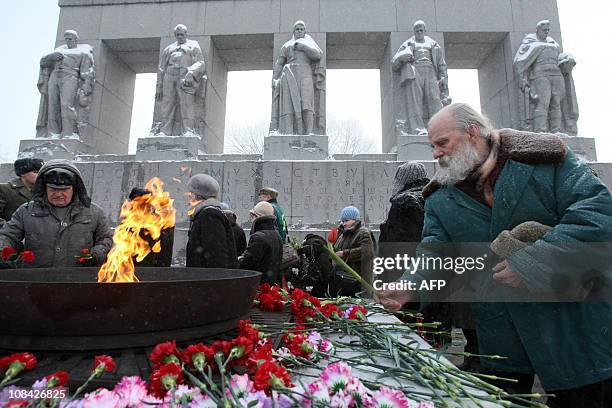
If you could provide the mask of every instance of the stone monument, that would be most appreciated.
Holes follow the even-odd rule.
[[[426,31],[425,21],[419,20],[413,24],[414,35],[402,44],[393,57],[391,63],[392,70],[399,74],[397,78],[401,89],[402,109],[402,118],[396,118],[397,152],[400,158],[424,159],[431,156],[431,150],[425,137],[427,133],[427,124],[430,118],[445,105],[451,102],[448,92],[448,81],[447,68],[442,47],[430,37],[425,35]]]
[[[87,44],[78,44],[78,33],[73,30],[67,30],[64,34],[65,45],[60,46],[50,53],[42,57],[40,61],[40,72],[37,86],[41,94],[37,124],[37,137],[66,138],[79,138],[80,128],[87,125],[87,115],[93,90],[95,75],[93,48]]]
[[[298,21],[293,25],[292,38],[284,44],[274,65],[272,83],[272,109],[270,129],[270,135],[266,138],[264,146],[264,157],[303,159],[327,159],[327,136],[325,136],[325,68],[322,62],[323,52],[310,35],[306,34],[306,24],[302,21]]]
[[[74,152],[87,154],[91,148],[83,143],[80,136],[88,125],[89,119],[89,112],[95,81],[95,69],[93,48],[87,44],[78,44],[79,36],[75,30],[66,30],[63,36],[65,44],[58,47],[52,52],[43,56],[40,61],[39,78],[37,84],[38,89],[41,94],[36,127],[36,139],[22,140],[20,147],[21,156],[54,157],[74,157]]]
[[[426,135],[429,118],[439,111],[444,104],[449,104],[447,67],[444,58],[443,50],[437,42],[425,34],[426,30],[425,22],[418,20],[413,24],[414,36],[404,42],[392,58],[392,69],[400,74],[400,82],[404,95],[405,120],[398,120],[397,127],[401,134],[414,135]]]
[[[197,157],[204,128],[204,108],[206,89],[206,66],[204,56],[198,41],[187,39],[188,31],[186,25],[178,24],[174,30],[175,42],[164,48],[160,55],[156,89],[156,98],[157,108],[154,113],[153,126],[149,137],[138,139],[137,152],[149,159],[165,158],[186,159]]]
[[[538,132],[564,133],[572,135],[577,135],[578,106],[571,72],[576,63],[571,54],[563,53],[561,47],[553,38],[549,36],[550,20],[542,20],[536,24],[536,33],[526,34],[514,58],[514,63],[519,79],[519,87],[523,94],[520,104],[522,124],[523,129]]]

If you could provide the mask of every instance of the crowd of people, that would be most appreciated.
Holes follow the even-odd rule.
[[[612,302],[607,299],[591,300],[610,280],[611,255],[605,244],[612,242],[612,198],[609,190],[557,135],[492,128],[488,119],[466,104],[454,103],[442,109],[429,120],[428,136],[438,168],[430,181],[423,164],[409,162],[399,166],[393,180],[389,214],[381,225],[378,246],[372,232],[363,225],[359,208],[349,204],[339,213],[340,223],[327,237],[336,255],[361,276],[363,282],[333,262],[327,292],[331,296],[369,296],[392,312],[407,306],[429,309],[435,319],[446,319],[451,327],[462,327],[470,343],[480,354],[505,356],[501,359],[480,359],[488,374],[514,380],[498,384],[509,392],[530,393],[536,374],[545,390],[558,396],[548,401],[550,407],[612,407]],[[91,265],[102,265],[113,241],[110,223],[101,208],[91,201],[78,168],[66,160],[53,160],[44,164],[38,159],[20,159],[15,162],[16,179],[0,186],[0,247],[9,246],[37,253],[32,267],[75,266],[75,257],[86,248],[91,254]],[[220,200],[220,184],[208,174],[193,175],[186,186],[193,202],[186,254],[186,267],[249,269],[262,272],[262,281],[273,284],[282,282],[281,262],[288,239],[287,223],[274,188],[264,187],[259,192],[257,204],[249,211],[251,228],[248,241],[231,208]],[[375,256],[390,257],[409,250],[411,256],[435,256],[440,243],[455,248],[469,242],[492,242],[492,255],[486,268],[469,281],[483,286],[545,295],[563,290],[577,295],[571,301],[531,302],[480,301],[437,308],[426,291],[400,290],[372,291],[373,272],[372,263]],[[453,271],[419,268],[410,271],[394,270],[386,279],[419,283],[432,279],[453,279]],[[559,272],[570,266],[590,272],[576,287],[559,287]],[[166,255],[150,260],[147,265],[168,266],[171,261],[173,231],[166,231],[161,237]],[[576,253],[563,245],[570,244],[600,243],[589,247],[589,256],[576,261]],[[135,188],[128,198],[133,199],[148,192]]]

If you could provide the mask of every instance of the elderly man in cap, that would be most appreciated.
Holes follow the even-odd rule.
[[[24,158],[14,161],[14,170],[17,177],[9,182],[0,184],[0,225],[10,219],[12,215],[22,204],[31,200],[32,196],[32,189],[39,171],[43,164],[42,159],[32,158]]]
[[[499,376],[515,378],[517,383],[504,382],[501,386],[514,393],[530,392],[536,373],[547,393],[556,394],[547,401],[549,407],[611,407],[612,403],[612,306],[609,293],[602,297],[610,286],[610,243],[612,239],[612,198],[608,189],[558,136],[551,134],[537,134],[507,129],[494,129],[486,118],[466,104],[452,104],[438,112],[429,122],[429,140],[440,167],[433,180],[424,188],[425,218],[419,257],[434,259],[449,250],[457,253],[472,243],[491,243],[528,221],[545,226],[532,243],[504,256],[496,256],[482,247],[478,256],[488,255],[484,267],[461,271],[456,267],[416,267],[403,275],[421,291],[396,290],[379,293],[375,296],[387,309],[396,310],[408,301],[420,301],[423,305],[434,299],[437,291],[423,288],[423,282],[441,279],[452,283],[464,275],[477,295],[471,308],[476,326],[480,354],[505,356],[504,359],[481,359],[482,364]],[[583,297],[568,300],[564,292],[583,293]]]
[[[282,241],[284,244],[287,240],[288,234],[288,229],[283,210],[282,209],[277,200],[279,194],[277,190],[273,188],[269,187],[265,187],[259,190],[258,202],[265,201],[269,203],[273,206],[276,219],[276,224]]]
[[[187,186],[191,199],[192,208],[188,213],[190,217],[190,225],[186,250],[186,266],[204,268],[237,268],[237,258],[234,234],[229,221],[222,209],[222,205],[218,200],[220,189],[219,183],[214,178],[207,174],[195,174],[189,181]]]
[[[10,220],[0,230],[0,247],[9,246],[34,252],[36,258],[30,267],[65,267],[76,266],[83,250],[88,250],[92,255],[89,265],[102,265],[112,245],[112,234],[108,220],[102,209],[92,202],[88,195],[80,171],[68,160],[52,160],[41,167],[32,192],[32,200],[18,208]]]

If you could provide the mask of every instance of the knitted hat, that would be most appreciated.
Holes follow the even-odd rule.
[[[352,206],[348,206],[344,208],[343,208],[340,215],[341,221],[354,220],[360,220],[360,213],[358,209],[356,207]]]
[[[39,171],[44,164],[43,160],[36,158],[24,158],[18,159],[14,162],[14,169],[16,176],[20,176],[29,172],[34,171]]]
[[[278,192],[276,189],[269,187],[265,187],[261,189],[260,189],[258,194],[260,195],[262,194],[266,194],[270,195],[273,199],[276,199],[278,196]]]
[[[418,162],[406,162],[397,168],[394,178],[392,186],[392,191],[391,195],[392,197],[403,190],[404,190],[405,186],[418,180],[427,178],[427,173],[424,165]]]
[[[213,197],[217,198],[220,190],[219,183],[215,179],[209,175],[205,174],[197,174],[191,177],[187,185],[188,191],[205,199]]]
[[[268,216],[274,215],[274,207],[269,203],[265,201],[262,201],[258,203],[250,210],[250,213],[257,217]]]

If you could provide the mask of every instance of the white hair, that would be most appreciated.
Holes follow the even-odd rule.
[[[489,119],[478,112],[468,104],[464,103],[455,103],[448,106],[453,115],[456,129],[463,133],[468,133],[468,129],[469,125],[473,124],[479,127],[481,137],[489,141],[493,128]]]

